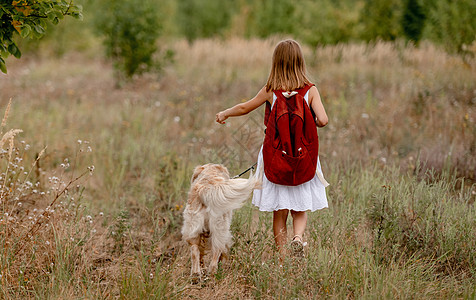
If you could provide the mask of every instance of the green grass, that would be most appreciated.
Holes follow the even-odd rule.
[[[277,258],[268,254],[272,245],[269,216],[261,216],[250,233],[241,233],[239,228],[246,231],[249,221],[246,216],[250,208],[241,209],[235,216],[236,243],[233,266],[252,288],[253,296],[257,298],[271,298],[275,296],[282,299],[327,296],[338,298],[446,298],[450,297],[465,298],[474,297],[474,266],[476,262],[474,252],[476,240],[474,233],[476,212],[470,203],[472,196],[468,193],[459,194],[446,182],[427,183],[410,176],[402,176],[397,168],[386,170],[370,169],[362,172],[360,177],[355,178],[355,171],[361,169],[354,165],[346,172],[340,172],[339,182],[331,182],[332,190],[329,195],[332,204],[328,210],[310,214],[307,237],[308,243],[306,258],[302,263],[288,260],[280,268]]]
[[[188,248],[181,242],[180,229],[191,173],[196,164],[224,162],[234,175],[250,166],[256,158],[262,136],[262,109],[242,118],[229,119],[226,127],[214,123],[214,116],[217,111],[254,95],[265,82],[275,41],[230,39],[226,41],[202,40],[190,45],[181,40],[170,44],[176,53],[176,62],[166,68],[160,78],[152,74],[140,78],[116,90],[110,65],[82,54],[68,54],[60,59],[46,57],[30,58],[26,55],[19,61],[9,61],[9,74],[0,83],[0,100],[3,108],[11,97],[13,102],[6,128],[20,128],[25,131],[14,139],[19,150],[12,158],[21,157],[24,169],[32,171],[28,181],[40,183],[39,191],[51,191],[52,184],[47,177],[56,176],[66,183],[92,165],[96,167],[93,176],[88,175],[58,200],[48,222],[42,225],[31,241],[23,234],[32,227],[31,220],[52,201],[53,194],[38,195],[30,187],[20,195],[14,188],[2,199],[0,220],[1,298],[76,299],[132,299],[195,298],[270,299],[361,298],[365,299],[448,298],[476,298],[476,217],[475,206],[476,126],[474,60],[466,63],[428,44],[415,48],[398,44],[377,43],[373,46],[360,44],[331,46],[314,50],[304,47],[309,70],[317,83],[330,119],[329,126],[319,130],[321,160],[326,178],[331,184],[327,190],[330,208],[309,214],[306,236],[306,258],[298,263],[290,259],[280,262],[275,252],[271,226],[272,214],[259,212],[249,202],[234,214],[232,229],[235,243],[230,252],[230,259],[221,263],[217,275],[194,285],[189,280],[190,265]],[[30,167],[43,146],[49,146],[36,167]],[[1,154],[2,170],[6,169],[9,155]],[[20,244],[24,248],[19,255],[13,255]],[[24,178],[18,172],[8,178]],[[63,170],[66,158],[71,166]],[[3,217],[6,211],[13,219]]]

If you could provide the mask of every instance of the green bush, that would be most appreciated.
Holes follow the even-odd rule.
[[[445,46],[445,48],[451,52],[457,52],[461,53],[466,52],[465,46],[473,43],[476,37],[476,19],[473,14],[476,10],[476,2],[471,0],[460,0],[456,1],[448,0],[440,0],[438,1],[427,1],[426,5],[428,12],[428,24],[426,32],[428,38],[435,42]]]
[[[294,33],[299,24],[294,17],[295,9],[295,3],[285,0],[261,0],[259,1],[253,1],[248,19],[248,25],[245,33],[249,36],[267,37],[273,34],[280,33]]]
[[[405,6],[402,18],[402,25],[403,33],[408,39],[413,41],[417,43],[421,38],[423,31],[426,16],[423,7],[418,0],[406,0]]]
[[[299,25],[296,29],[296,36],[305,43],[314,46],[318,44],[324,45],[329,44],[335,44],[349,41],[355,39],[357,26],[359,13],[354,2],[325,0],[317,2],[310,0],[299,1],[299,5],[296,8],[295,18]]]
[[[159,8],[154,0],[146,0],[139,2],[132,0],[107,0],[102,2],[102,6],[95,17],[97,32],[103,36],[106,56],[112,59],[118,79],[124,75],[129,79],[135,74],[140,74],[157,66],[157,62],[154,59],[154,54],[158,49],[156,44],[161,31]]]
[[[218,0],[209,0],[205,1],[201,0],[183,0],[178,1],[177,24],[183,34],[187,39],[190,42],[198,38],[206,38],[222,34],[229,24],[231,13],[233,10],[233,4]]]
[[[401,1],[397,0],[366,0],[363,8],[361,11],[361,19],[360,23],[362,24],[363,30],[361,34],[361,39],[368,41],[379,39],[387,41],[391,41],[402,35],[401,34],[401,28],[400,24],[401,14]]]

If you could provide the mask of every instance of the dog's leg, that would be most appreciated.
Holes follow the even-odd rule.
[[[232,236],[230,230],[229,230],[231,223],[232,212],[229,212],[221,216],[217,217],[212,216],[210,220],[211,243],[212,249],[212,256],[208,270],[210,274],[214,274],[218,267],[218,263],[222,255],[225,254],[232,244]]]
[[[187,240],[190,245],[191,255],[191,275],[201,276],[200,261],[200,256],[201,258],[199,246],[200,246],[200,236],[197,237],[192,239]]]
[[[222,252],[222,255],[220,257],[219,262],[225,262],[229,260],[229,258],[230,258],[228,253],[229,249],[228,246],[225,252]]]
[[[208,270],[209,274],[214,274],[216,271],[218,267],[218,263],[220,259],[222,253],[221,252],[219,249],[213,249],[212,252],[212,256]]]

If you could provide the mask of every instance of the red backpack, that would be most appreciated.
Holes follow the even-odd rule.
[[[276,99],[272,108],[269,102],[266,103],[265,121],[266,131],[263,147],[264,172],[268,180],[276,184],[291,186],[295,186],[306,182],[312,179],[316,172],[319,144],[314,114],[305,100],[304,96],[313,85],[308,85],[304,87],[296,90],[297,94],[288,98],[283,95],[283,91],[279,90],[275,91]]]

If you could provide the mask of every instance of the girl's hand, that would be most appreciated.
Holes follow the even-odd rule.
[[[225,114],[223,110],[222,112],[217,113],[216,116],[216,122],[221,124],[225,124],[225,120],[228,118]]]
[[[216,122],[221,124],[225,124],[225,120],[229,118],[229,117],[233,117],[245,115],[252,111],[267,101],[267,100],[272,99],[272,91],[267,92],[264,86],[258,93],[255,97],[243,103],[239,103],[232,107],[220,112],[216,114]]]

